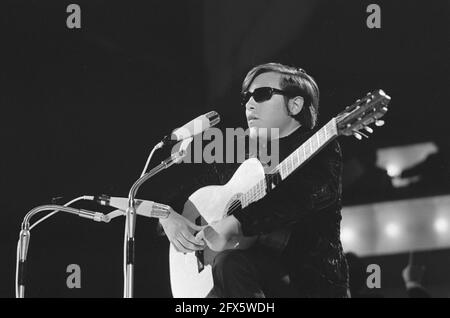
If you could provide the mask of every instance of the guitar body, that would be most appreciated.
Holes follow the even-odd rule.
[[[260,162],[254,157],[243,162],[236,171],[228,183],[222,186],[208,186],[201,188],[192,194],[185,204],[182,215],[194,223],[204,225],[220,220],[227,216],[230,207],[238,202],[243,194],[250,190],[255,183],[264,177],[264,169]],[[203,267],[199,262],[198,254],[190,253],[185,254],[178,252],[171,244],[169,255],[171,285],[172,293],[175,298],[202,298],[206,296],[213,287],[213,282],[211,269],[211,265],[217,253],[207,248],[203,252]],[[245,249],[249,247],[256,241],[256,237],[242,237],[238,238],[240,249]]]

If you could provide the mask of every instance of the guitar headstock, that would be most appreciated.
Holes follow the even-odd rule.
[[[339,135],[351,136],[351,135],[355,136],[359,141],[363,137],[369,137],[364,133],[360,131],[363,129],[370,134],[374,131],[369,125],[373,123],[377,126],[382,126],[385,122],[379,119],[384,116],[388,109],[387,107],[391,98],[385,94],[383,90],[379,89],[368,94],[364,97],[356,101],[355,103],[348,107],[336,117],[337,131]]]

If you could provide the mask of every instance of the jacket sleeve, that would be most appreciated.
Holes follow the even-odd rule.
[[[276,187],[268,192],[265,197],[257,201],[242,209],[239,209],[232,214],[239,220],[244,235],[247,236],[266,234],[293,224],[305,217],[315,212],[340,202],[341,198],[342,160],[341,150],[337,141],[333,141],[308,162],[290,175]]]

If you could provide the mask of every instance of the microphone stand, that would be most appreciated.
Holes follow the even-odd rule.
[[[140,177],[132,186],[129,192],[128,199],[128,207],[126,212],[125,233],[125,240],[126,238],[124,257],[124,264],[126,264],[126,273],[124,277],[124,298],[133,298],[134,290],[134,278],[135,250],[135,238],[136,216],[136,203],[135,198],[140,187],[145,182],[152,177],[176,163],[178,163],[185,157],[187,153],[186,149],[192,140],[192,136],[181,143],[179,151],[173,154],[167,159],[163,161],[157,166]]]
[[[24,298],[25,292],[25,284],[26,262],[27,254],[29,246],[31,233],[30,232],[30,219],[36,214],[43,211],[50,210],[60,211],[67,212],[73,214],[99,222],[109,223],[109,217],[101,213],[87,210],[83,209],[78,209],[65,206],[57,205],[43,205],[34,208],[27,213],[21,225],[21,230],[19,235],[18,252],[19,261],[18,276],[18,282],[16,282],[16,287],[18,283],[19,289],[18,298]]]

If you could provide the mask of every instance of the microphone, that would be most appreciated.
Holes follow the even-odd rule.
[[[220,122],[220,117],[218,113],[214,111],[211,111],[194,119],[189,122],[183,126],[176,129],[169,135],[163,138],[162,143],[164,144],[175,143],[180,141],[194,136],[201,133]]]
[[[136,214],[148,217],[157,218],[167,218],[170,213],[170,206],[162,204],[151,201],[135,199],[135,204]],[[102,205],[107,206],[113,207],[117,209],[122,211],[126,211],[129,205],[129,199],[124,197],[113,197],[106,195],[94,196],[94,201]],[[114,213],[107,215],[111,218],[113,218],[120,215],[118,214]]]

